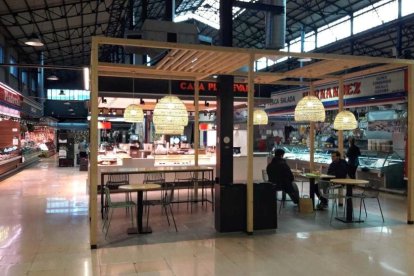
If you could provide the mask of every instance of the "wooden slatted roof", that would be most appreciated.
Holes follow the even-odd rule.
[[[310,58],[317,61],[299,68],[283,72],[254,72],[254,83],[267,84],[275,84],[302,85],[326,79],[330,80],[348,77],[352,75],[364,74],[377,71],[393,69],[403,67],[414,62],[410,60],[340,55],[309,53],[296,53],[271,50],[263,50],[212,46],[159,42],[153,41],[95,37],[98,44],[114,45],[140,48],[140,51],[153,50],[164,51],[164,57],[153,66],[105,63],[98,63],[98,75],[103,76],[145,78],[156,79],[191,80],[211,80],[211,76],[220,74],[237,76],[242,81],[247,81],[247,69],[250,61],[255,61],[263,57],[275,60],[282,57],[301,58]]]

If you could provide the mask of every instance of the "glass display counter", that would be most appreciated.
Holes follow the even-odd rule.
[[[18,166],[21,162],[21,149],[16,146],[12,146],[8,147],[0,148],[0,176],[3,174],[8,172],[18,167]]]
[[[363,179],[379,182],[379,186],[386,189],[405,189],[404,177],[403,173],[404,169],[404,159],[395,152],[367,151],[361,151],[361,155],[359,159],[360,164],[358,168],[357,177]],[[299,169],[307,171],[309,167],[309,163],[310,157],[308,148],[304,146],[281,146],[285,151],[285,158],[291,168]],[[316,149],[314,154],[315,168],[319,170],[326,171],[331,161],[330,153],[337,149]]]

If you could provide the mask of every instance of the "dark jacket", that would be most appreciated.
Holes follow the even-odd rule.
[[[346,155],[348,158],[348,165],[357,167],[359,164],[359,158],[358,158],[361,154],[359,147],[352,145],[352,147],[351,145],[347,151]]]
[[[343,159],[338,159],[340,160],[336,162],[332,162],[329,166],[327,173],[330,175],[335,175],[336,178],[345,178],[347,177],[348,167],[347,162]]]
[[[276,184],[282,186],[280,187],[285,187],[293,182],[294,178],[294,177],[289,166],[288,166],[286,162],[283,158],[275,157],[274,157],[271,162],[267,166],[266,170],[268,175],[269,181]]]

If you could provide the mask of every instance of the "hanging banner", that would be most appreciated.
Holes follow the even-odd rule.
[[[405,70],[396,71],[350,79],[344,81],[344,103],[347,107],[351,106],[366,105],[371,105],[388,102],[405,102],[406,92]],[[267,105],[265,111],[271,114],[279,114],[292,112],[300,99],[309,94],[309,89],[294,90],[283,92],[275,92],[271,94],[272,103]],[[335,82],[315,87],[314,95],[318,97],[323,103],[326,108],[336,108],[338,104],[338,97],[339,89],[338,82]]]

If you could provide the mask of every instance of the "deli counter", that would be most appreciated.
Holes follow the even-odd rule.
[[[380,188],[384,190],[406,190],[406,185],[404,181],[404,159],[394,152],[387,152],[375,151],[361,150],[361,155],[358,160],[360,164],[357,171],[357,178],[364,179],[371,181],[377,182]],[[308,170],[310,157],[309,150],[306,146],[281,146],[285,151],[285,157],[290,167],[302,170]],[[326,148],[322,149],[316,149],[314,155],[315,169],[324,172],[326,172],[331,162],[331,152],[337,149],[331,149]]]

